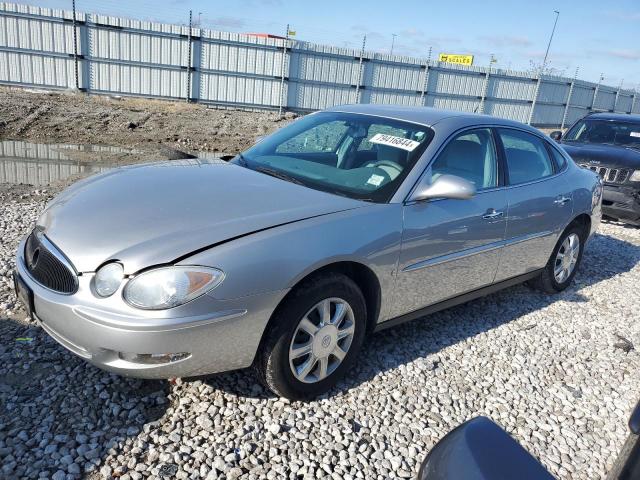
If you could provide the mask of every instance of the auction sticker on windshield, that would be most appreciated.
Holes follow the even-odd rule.
[[[412,140],[404,138],[386,134],[378,133],[372,137],[369,141],[370,143],[379,144],[390,146],[403,149],[410,152],[419,146],[419,142]]]

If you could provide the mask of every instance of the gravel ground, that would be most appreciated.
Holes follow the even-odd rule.
[[[358,363],[339,388],[320,400],[304,404],[275,398],[257,384],[249,372],[236,372],[190,382],[143,381],[119,377],[93,368],[55,343],[36,326],[26,322],[12,292],[10,274],[18,238],[29,230],[51,192],[21,191],[19,196],[10,190],[0,194],[0,476],[7,478],[175,478],[334,478],[411,478],[429,449],[447,432],[472,416],[487,415],[502,425],[559,478],[593,479],[605,476],[626,436],[626,419],[640,392],[640,333],[637,312],[640,301],[640,229],[605,223],[589,245],[574,285],[561,295],[547,296],[519,286],[374,336],[364,350]]]

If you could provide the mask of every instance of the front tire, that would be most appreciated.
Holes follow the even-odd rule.
[[[361,348],[366,333],[366,302],[358,286],[346,275],[334,273],[312,278],[296,288],[275,313],[264,344],[256,362],[257,375],[264,385],[278,395],[293,400],[303,400],[316,397],[332,388],[352,365]]]
[[[583,229],[577,224],[566,229],[561,236],[548,262],[539,276],[529,282],[532,287],[547,293],[557,293],[567,288],[571,283],[578,269],[581,262],[584,250],[585,240],[585,234]]]

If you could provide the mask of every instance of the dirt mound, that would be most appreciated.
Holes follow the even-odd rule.
[[[203,105],[157,100],[95,96],[79,93],[42,92],[7,87],[0,89],[0,139],[19,139],[45,143],[59,142],[79,144],[103,144],[128,147],[155,146],[161,145],[182,151],[202,151],[226,153],[235,153],[248,147],[258,138],[273,131],[285,123],[273,112],[250,112],[214,109]],[[295,117],[289,113],[284,120]]]

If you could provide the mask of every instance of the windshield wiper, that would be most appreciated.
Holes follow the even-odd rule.
[[[244,157],[242,153],[238,153],[236,156],[238,160],[238,164],[239,164],[244,167],[248,167],[248,162],[246,158]]]
[[[283,172],[273,169],[266,167],[253,167],[254,170],[271,176],[276,178],[300,185],[306,185],[298,179]]]

